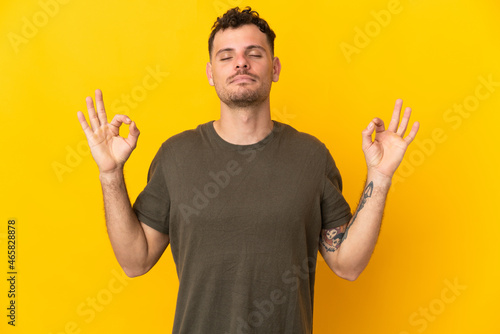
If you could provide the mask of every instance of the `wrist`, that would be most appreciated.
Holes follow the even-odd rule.
[[[392,175],[390,176],[386,175],[375,170],[373,170],[369,169],[367,173],[367,183],[372,182],[374,182],[373,183],[375,187],[383,188],[388,190],[390,187],[392,183]]]
[[[123,168],[117,168],[117,169],[110,171],[104,172],[100,171],[99,178],[101,182],[101,183],[106,182],[114,182],[123,180],[123,176],[124,176],[123,172]]]

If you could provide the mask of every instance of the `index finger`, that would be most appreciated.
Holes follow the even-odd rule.
[[[104,105],[102,92],[100,89],[96,89],[95,94],[95,99],[97,110],[97,114],[101,125],[107,124],[107,117]]]

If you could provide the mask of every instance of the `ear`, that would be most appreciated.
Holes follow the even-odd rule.
[[[274,57],[273,60],[273,73],[272,80],[273,82],[277,82],[279,79],[279,77],[281,69],[281,65],[280,61],[278,57]]]
[[[206,74],[210,85],[213,86],[214,86],[214,83],[212,73],[212,67],[210,62],[208,62],[206,68]]]

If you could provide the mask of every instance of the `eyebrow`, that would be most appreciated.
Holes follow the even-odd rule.
[[[261,51],[266,52],[266,49],[263,47],[259,45],[250,45],[245,48],[245,50],[258,49],[263,50]],[[235,50],[234,48],[223,48],[225,49],[221,49],[214,55],[216,56],[223,52],[231,52]]]

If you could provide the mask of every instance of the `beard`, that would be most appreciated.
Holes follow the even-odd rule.
[[[220,100],[231,108],[244,108],[262,103],[264,101],[269,97],[271,86],[271,82],[263,82],[259,85],[256,86],[255,83],[246,83],[230,84],[230,81],[238,75],[244,74],[258,80],[259,78],[254,75],[244,72],[240,72],[235,75],[227,79],[227,86],[219,85],[216,81],[214,86],[217,94]]]

